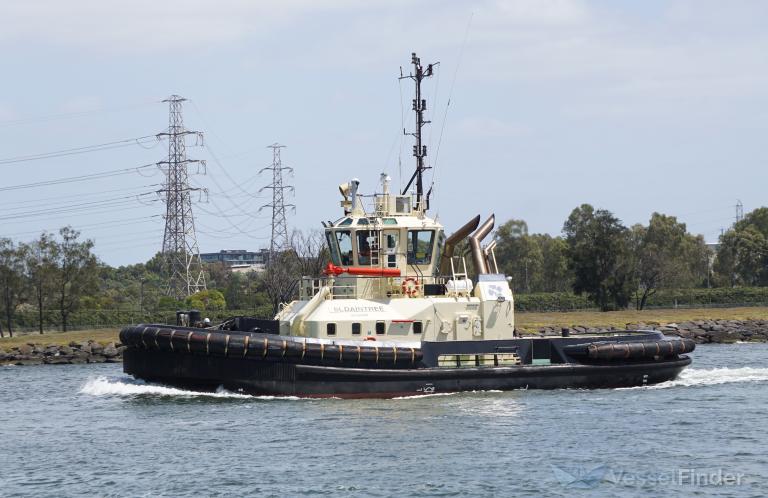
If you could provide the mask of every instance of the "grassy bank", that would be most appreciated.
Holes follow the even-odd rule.
[[[768,307],[741,307],[735,308],[670,309],[637,311],[633,310],[610,312],[583,311],[567,312],[519,312],[515,314],[517,328],[531,329],[550,326],[559,327],[568,327],[576,325],[595,327],[614,327],[623,328],[630,323],[676,323],[693,320],[722,319],[729,320],[768,319]]]
[[[28,343],[47,344],[60,346],[69,344],[72,341],[79,342],[91,340],[104,344],[112,342],[118,342],[119,328],[113,329],[82,330],[67,332],[48,332],[44,334],[29,334],[10,338],[6,337],[0,339],[0,348],[8,348]]]

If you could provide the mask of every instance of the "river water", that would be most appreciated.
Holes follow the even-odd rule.
[[[247,396],[225,392],[206,395],[138,382],[124,375],[119,364],[19,367],[0,367],[0,496],[299,496],[303,495],[362,496],[765,496],[768,492],[768,434],[765,427],[768,408],[768,344],[737,344],[701,346],[694,352],[694,363],[679,379],[656,386],[629,389],[492,392],[465,393],[390,400],[316,400]]]

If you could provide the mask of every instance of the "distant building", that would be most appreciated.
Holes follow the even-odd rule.
[[[265,267],[269,260],[269,249],[262,249],[257,252],[242,250],[224,250],[214,253],[200,253],[201,260],[205,263],[223,262],[230,267],[237,267],[242,268],[246,267],[261,268]]]

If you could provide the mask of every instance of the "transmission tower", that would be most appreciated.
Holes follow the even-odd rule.
[[[184,129],[181,104],[187,100],[175,94],[162,102],[169,102],[169,131],[158,134],[158,137],[168,137],[168,159],[157,164],[166,176],[162,188],[158,192],[166,203],[165,226],[162,250],[166,272],[169,278],[166,294],[178,300],[207,288],[202,268],[196,236],[191,197],[192,193],[203,189],[189,187],[189,174],[188,167],[190,163],[198,163],[204,167],[205,161],[188,159],[186,155],[186,138],[189,134],[195,137],[197,145],[202,144],[202,133]]]
[[[272,171],[272,183],[260,190],[268,189],[272,189],[272,202],[261,207],[260,210],[266,208],[272,208],[272,214],[270,252],[270,262],[275,254],[287,250],[290,246],[289,241],[286,214],[286,209],[291,207],[295,212],[295,204],[285,204],[285,190],[294,191],[294,187],[290,185],[285,185],[283,179],[283,172],[286,171],[293,173],[293,168],[283,165],[281,161],[281,149],[286,146],[275,143],[267,147],[272,149],[273,160],[271,166],[262,169],[259,173],[266,171]]]
[[[735,206],[736,211],[736,215],[735,216],[736,223],[740,222],[743,218],[744,217],[743,210],[743,203],[739,200],[737,200],[737,202]]]

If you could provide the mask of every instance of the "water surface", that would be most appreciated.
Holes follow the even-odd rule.
[[[390,400],[319,400],[248,396],[226,392],[202,394],[134,381],[113,364],[21,367],[0,367],[0,496],[255,496],[297,496],[315,494],[339,496],[639,496],[764,496],[768,485],[768,436],[764,428],[768,402],[768,344],[738,344],[701,346],[694,352],[694,363],[679,379],[656,386],[629,389],[490,392],[465,393]]]

